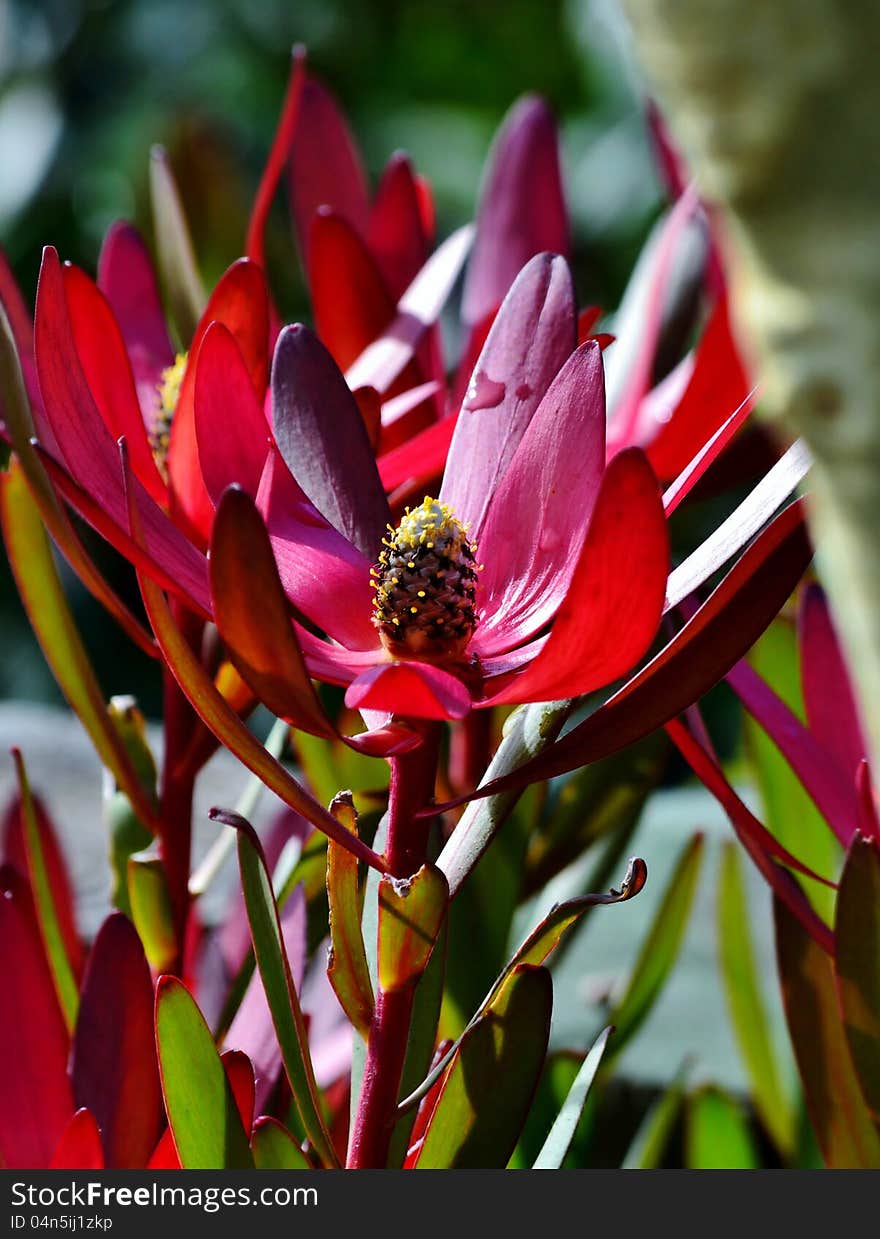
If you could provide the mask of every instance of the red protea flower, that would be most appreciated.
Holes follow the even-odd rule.
[[[620,452],[606,467],[604,389],[600,347],[591,341],[575,349],[576,318],[570,278],[564,259],[539,255],[520,274],[491,332],[456,426],[439,494],[425,499],[394,524],[358,407],[327,351],[308,329],[298,325],[281,332],[270,379],[275,443],[256,485],[220,495],[211,552],[214,610],[221,633],[246,675],[248,634],[229,604],[230,590],[257,597],[246,571],[237,579],[227,569],[230,544],[246,522],[259,540],[258,526],[246,513],[255,508],[265,522],[281,582],[296,615],[325,634],[323,639],[299,621],[295,631],[311,677],[346,686],[349,707],[412,718],[458,718],[476,707],[589,693],[624,673],[644,652],[657,632],[669,563],[666,524],[656,479],[642,452]],[[221,439],[199,441],[217,488],[224,480],[241,485],[240,470]]]

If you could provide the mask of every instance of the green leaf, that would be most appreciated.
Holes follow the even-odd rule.
[[[349,789],[354,795],[359,807],[363,807],[360,798],[362,794],[379,798],[387,788],[389,779],[389,765],[358,752],[338,740],[327,741],[299,731],[292,734],[292,744],[309,786],[321,802],[329,804],[340,789]],[[354,731],[354,727],[344,727],[340,720],[340,729],[347,733]]]
[[[151,966],[158,973],[171,967],[178,956],[178,945],[175,931],[174,916],[165,867],[158,855],[149,852],[131,854],[127,863],[127,890],[131,916]]]
[[[181,343],[186,347],[195,334],[196,327],[206,304],[206,296],[197,268],[189,228],[185,218],[176,183],[165,150],[157,146],[151,151],[150,170],[150,190],[159,265],[170,303],[171,314],[178,331]]]
[[[533,1170],[560,1169],[572,1141],[592,1084],[602,1058],[608,1038],[613,1030],[609,1025],[599,1036],[585,1059],[541,1150],[534,1162]]]
[[[445,1168],[502,1168],[507,1164],[525,1120],[544,1061],[549,1034],[552,1005],[552,983],[548,970],[521,964],[478,1020],[467,1030],[450,1065],[415,1163],[416,1169]]]
[[[764,1125],[783,1157],[789,1159],[793,1154],[797,1140],[795,1111],[783,1087],[773,1047],[758,976],[749,928],[749,911],[742,874],[738,845],[729,841],[723,845],[718,886],[717,923],[721,974],[733,1026],[749,1079],[755,1108]]]
[[[443,872],[426,862],[412,878],[403,880],[383,876],[379,883],[378,942],[378,973],[380,986],[385,993],[400,990],[415,984],[423,973],[434,947],[448,905],[448,889]]]
[[[59,1003],[68,1031],[72,1033],[75,1026],[79,1005],[79,995],[76,979],[67,951],[53,895],[33,798],[22,755],[18,749],[13,750],[20,792],[22,826],[30,884],[33,893],[39,927]]]
[[[622,1164],[622,1169],[654,1169],[660,1166],[684,1102],[686,1078],[690,1070],[690,1063],[686,1060],[666,1089],[648,1110],[633,1139]]]
[[[281,1050],[285,1070],[301,1121],[318,1157],[325,1166],[338,1167],[338,1159],[323,1117],[319,1092],[315,1079],[308,1047],[307,1030],[293,982],[282,935],[279,916],[262,847],[251,826],[235,814],[214,814],[217,818],[238,830],[238,853],[242,885],[257,963]]]
[[[693,1169],[757,1169],[760,1163],[747,1123],[737,1103],[728,1094],[717,1088],[708,1086],[693,1093],[688,1102],[685,1145],[686,1149],[686,1165]]]
[[[880,1127],[880,853],[877,842],[866,839],[857,834],[850,847],[840,883],[837,905],[835,936],[835,961],[837,988],[843,1016],[844,1030],[865,1103],[876,1127]]]
[[[254,1126],[252,1141],[252,1151],[256,1169],[261,1170],[307,1170],[312,1168],[308,1160],[291,1135],[283,1125],[273,1118],[264,1116],[258,1119]]]
[[[176,1149],[183,1169],[253,1169],[254,1163],[233,1092],[211,1034],[198,1007],[183,984],[172,976],[163,976],[158,982],[156,1008],[156,1034],[164,1098]]]
[[[156,809],[145,792],[110,716],[98,683],[66,599],[39,512],[27,486],[21,467],[14,462],[9,471],[0,476],[0,516],[9,559],[23,604],[47,661],[62,691],[88,733],[102,762],[131,801],[141,821],[155,833],[157,825]]]
[[[853,1064],[838,1005],[832,961],[779,900],[774,899],[777,957],[786,1017],[810,1117],[823,1158],[830,1168],[880,1168],[880,1141],[865,1104]]]
[[[778,748],[759,724],[746,711],[743,722],[745,739],[764,808],[764,821],[773,837],[819,875],[835,878],[839,871],[841,858],[840,844]],[[784,617],[778,617],[749,653],[749,661],[770,686],[803,722],[805,713],[801,688],[797,637],[794,624]],[[834,906],[834,890],[803,877],[802,884],[813,906],[827,923],[832,920]]]
[[[616,1032],[609,1059],[617,1057],[645,1020],[662,990],[674,964],[681,946],[693,902],[702,857],[703,835],[697,832],[684,847],[662,897],[623,994],[613,1007],[608,1017]]]
[[[359,882],[357,859],[348,851],[332,841],[328,841],[327,852],[326,881],[329,905],[329,921],[331,944],[327,967],[327,975],[343,1009],[353,1025],[363,1038],[367,1037],[374,1010],[374,998],[361,927],[363,897]],[[331,803],[331,813],[353,834],[357,834],[357,816],[350,793],[340,793]]]

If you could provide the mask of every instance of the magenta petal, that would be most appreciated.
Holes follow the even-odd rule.
[[[493,144],[477,217],[477,234],[463,294],[462,317],[469,326],[479,323],[499,305],[522,267],[534,255],[543,251],[567,254],[569,246],[569,228],[562,188],[555,119],[546,103],[536,96],[526,96],[516,103],[506,117]]]
[[[566,594],[598,494],[604,463],[604,389],[601,353],[598,345],[590,341],[578,348],[557,376],[537,410],[490,505],[478,543],[478,560],[485,565],[478,584],[477,609],[481,617],[474,648],[480,653],[497,653],[537,632],[554,615]]]
[[[802,593],[798,616],[801,677],[805,708],[810,729],[815,737],[834,759],[847,779],[854,777],[867,750],[849,675],[823,590],[817,585],[810,585]]]
[[[194,407],[199,463],[210,496],[216,507],[227,485],[237,484],[252,497],[256,497],[272,438],[262,403],[255,392],[248,368],[232,333],[221,322],[214,322],[209,327],[198,350],[195,375]]]
[[[464,717],[472,707],[472,698],[464,684],[454,676],[433,665],[412,661],[402,662],[389,662],[377,665],[359,675],[348,688],[344,702],[349,708],[385,711],[405,717],[433,719],[456,719]]]
[[[283,329],[276,346],[271,375],[273,422],[277,446],[294,479],[317,510],[371,561],[377,557],[390,515],[368,434],[358,406],[335,362],[313,332],[300,324]]]
[[[64,496],[115,545],[127,541],[128,518],[119,468],[119,452],[97,409],[74,348],[67,311],[62,272],[56,250],[46,247],[38,287],[35,333],[37,365],[48,419],[75,486]],[[200,608],[210,613],[206,560],[154,502],[135,477],[132,486],[150,556]],[[75,494],[78,488],[110,522],[112,530],[79,504]]]
[[[110,227],[105,237],[99,259],[97,284],[109,301],[121,330],[131,363],[141,408],[145,418],[151,415],[155,404],[156,390],[163,369],[171,365],[174,359],[174,351],[169,336],[153,265],[146,244],[135,227],[121,220]]]
[[[307,75],[301,91],[297,121],[290,149],[288,185],[296,233],[301,256],[306,254],[311,221],[318,208],[326,205],[345,218],[362,237],[366,234],[369,216],[369,203],[365,173],[356,147],[344,117],[331,93],[312,76]]]
[[[449,453],[440,498],[451,505],[459,519],[470,524],[471,537],[479,539],[485,515],[499,481],[503,477],[532,418],[554,378],[576,347],[576,310],[570,272],[564,259],[540,253],[523,268],[502,304],[479,357],[458,420]]]
[[[330,636],[353,649],[371,649],[377,646],[377,633],[371,622],[373,597],[369,574],[370,562],[309,505],[277,451],[268,455],[256,502],[268,530],[283,587],[294,607]]]
[[[626,673],[646,652],[657,631],[662,613],[669,562],[668,533],[656,478],[644,455],[636,448],[617,455],[607,468],[572,580],[543,649],[520,675],[491,699],[496,702],[516,702],[552,700],[587,694]]]

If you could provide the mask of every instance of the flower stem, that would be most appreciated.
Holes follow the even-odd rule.
[[[378,985],[374,1014],[368,1037],[366,1060],[359,1102],[349,1147],[348,1167],[354,1169],[382,1168],[386,1166],[406,1053],[416,985],[387,993]],[[415,819],[415,814],[429,803],[434,794],[440,734],[439,725],[432,725],[425,735],[424,743],[414,752],[390,759],[391,777],[385,854],[389,872],[395,877],[409,877],[426,862],[431,819]]]
[[[178,954],[172,971],[181,975],[190,900],[188,887],[191,853],[193,795],[197,767],[190,761],[181,761],[181,757],[189,750],[198,719],[170,672],[166,670],[164,676],[164,754],[160,793],[160,850],[169,890]],[[197,645],[201,638],[202,624],[197,618],[179,608],[177,617],[192,644]]]

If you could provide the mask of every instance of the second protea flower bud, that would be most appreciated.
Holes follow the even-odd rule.
[[[390,527],[376,566],[371,570],[375,586],[374,621],[384,645],[394,656],[442,659],[458,657],[467,646],[477,621],[474,607],[478,566],[475,561],[476,546],[467,539],[467,529],[455,516],[449,506],[427,496],[419,506],[406,512],[397,529]]]

